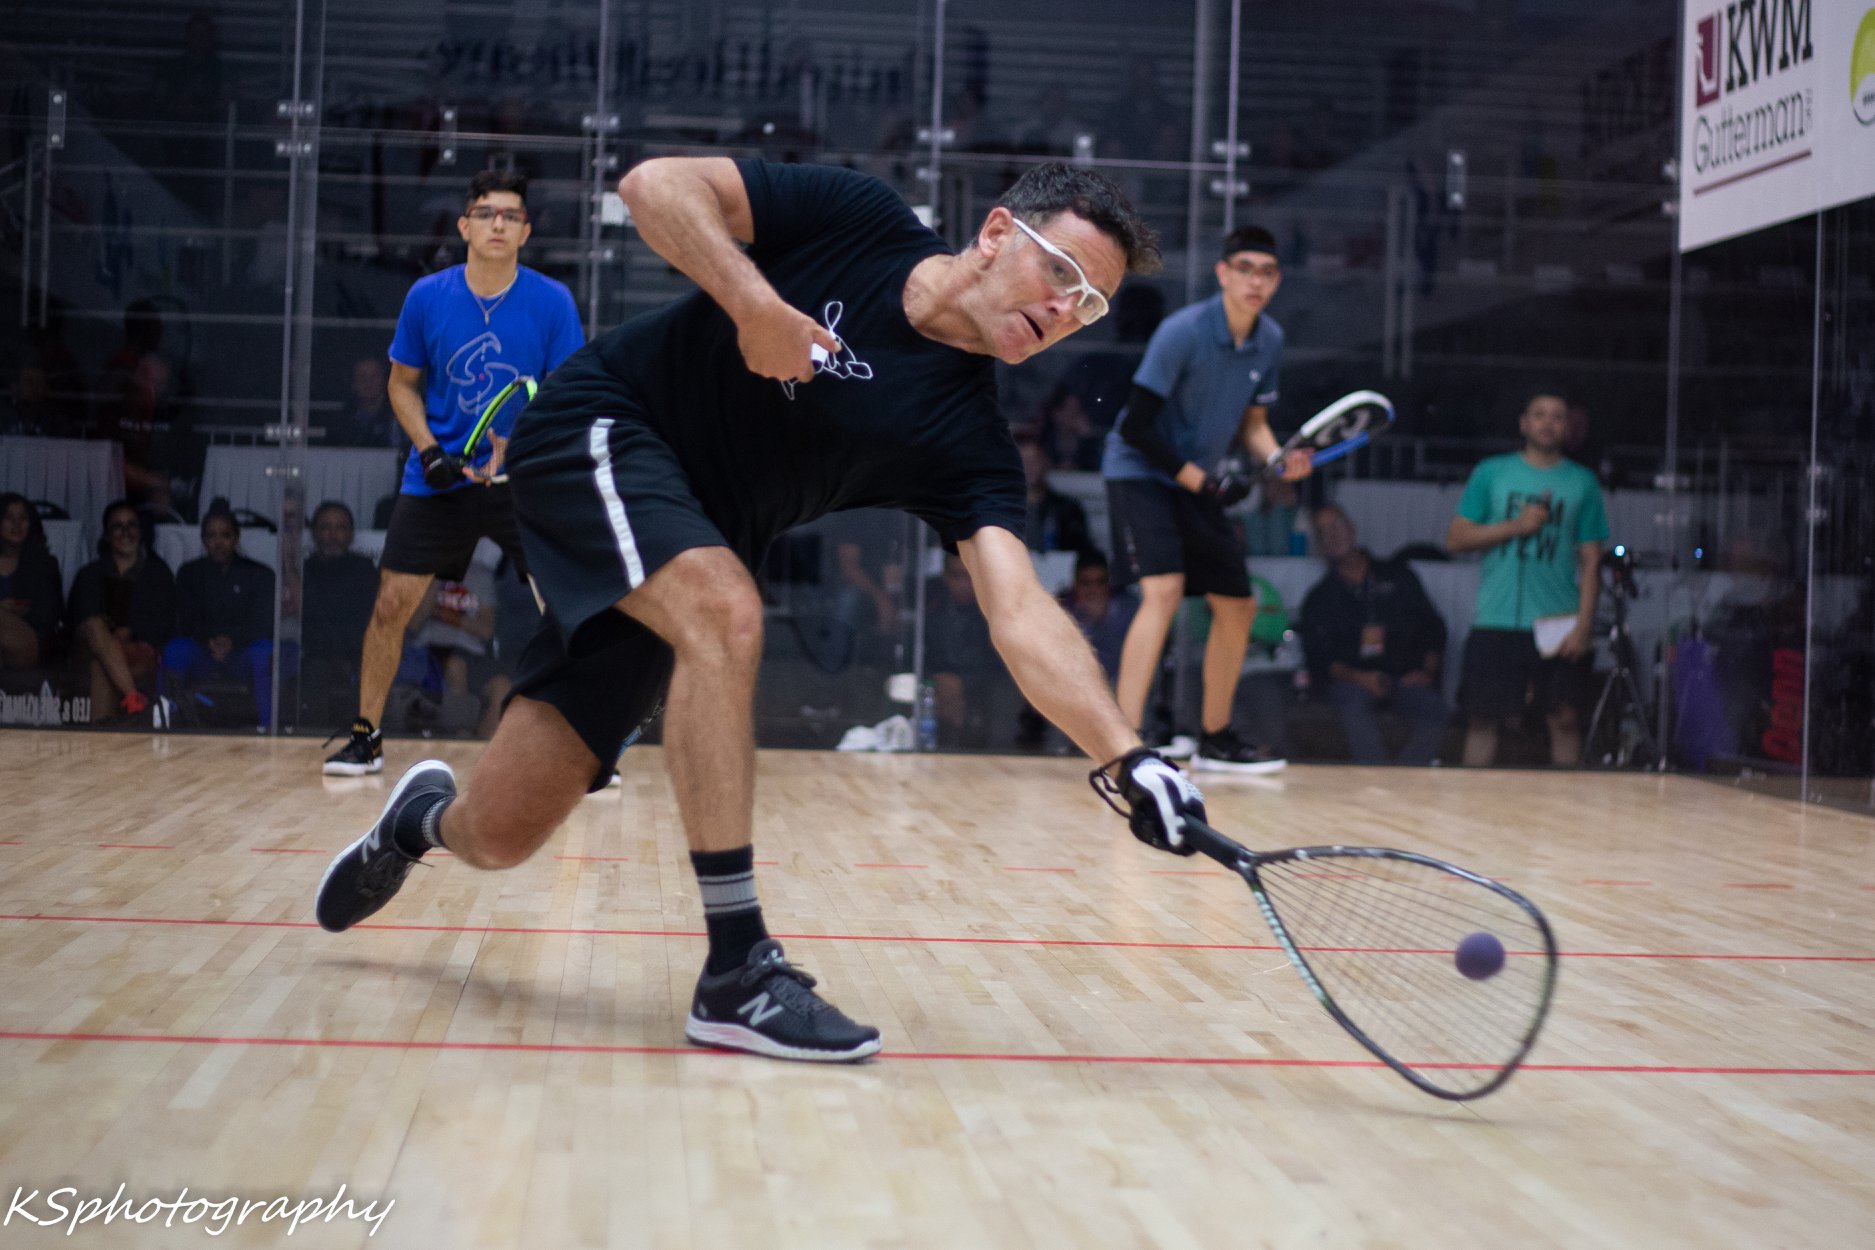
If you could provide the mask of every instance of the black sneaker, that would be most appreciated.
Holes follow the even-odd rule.
[[[396,894],[412,866],[419,862],[396,845],[394,825],[405,804],[420,795],[440,792],[451,797],[457,791],[452,770],[442,761],[431,760],[418,763],[399,780],[372,829],[334,858],[321,881],[316,898],[315,915],[321,927],[331,932],[342,932],[379,911]]]
[[[350,739],[346,746],[326,759],[323,768],[324,775],[353,776],[378,773],[384,768],[381,741],[381,732],[368,721],[361,718],[354,721],[350,733]]]
[[[1242,740],[1231,727],[1220,731],[1204,733],[1191,764],[1194,771],[1216,771],[1249,774],[1271,773],[1286,768],[1286,759],[1269,755]]]
[[[772,938],[759,942],[751,951],[743,968],[712,976],[706,973],[699,978],[684,1035],[691,1041],[701,1045],[787,1059],[827,1062],[851,1062],[874,1054],[882,1047],[878,1030],[857,1024],[813,992],[816,979],[786,962],[780,944]]]

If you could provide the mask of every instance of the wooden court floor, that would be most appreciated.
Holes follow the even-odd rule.
[[[1504,878],[1546,907],[1566,953],[1554,1013],[1529,1069],[1482,1103],[1443,1105],[1379,1068],[1308,999],[1231,874],[1141,848],[1087,790],[1081,765],[1063,760],[762,753],[757,852],[769,925],[846,1010],[883,1028],[887,1052],[862,1067],[819,1068],[689,1049],[680,1028],[703,948],[700,911],[658,751],[633,752],[623,789],[590,798],[535,860],[501,875],[434,858],[370,927],[335,938],[311,924],[311,896],[329,855],[363,830],[420,744],[393,742],[384,778],[327,782],[315,742],[5,732],[0,754],[0,1201],[68,1186],[80,1198],[242,1197],[254,1218],[213,1238],[200,1226],[0,1227],[11,1246],[766,1247],[1855,1247],[1875,1239],[1875,822],[1678,778],[1295,768],[1281,778],[1208,783],[1213,822],[1254,846],[1360,841],[1423,850]],[[379,1218],[265,1224],[262,1200],[332,1198],[340,1187]],[[464,771],[476,747],[431,747]]]

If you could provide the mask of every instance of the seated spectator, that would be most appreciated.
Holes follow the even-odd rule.
[[[387,366],[383,357],[367,356],[354,361],[349,394],[341,416],[335,417],[327,427],[324,442],[331,446],[392,448],[400,445],[401,433],[389,400]]]
[[[304,718],[315,725],[348,721],[356,704],[359,656],[376,597],[379,577],[375,561],[352,550],[355,520],[347,504],[328,500],[315,510],[311,527],[314,549],[304,562],[302,578],[303,608],[300,680]]]
[[[239,553],[239,527],[225,500],[216,499],[200,523],[204,556],[185,562],[176,573],[177,634],[162,651],[167,693],[180,703],[199,694],[190,689],[210,682],[246,687],[252,694],[254,723],[271,724],[275,576],[270,568]]]
[[[174,633],[176,613],[175,581],[167,565],[149,549],[141,519],[128,500],[117,500],[105,508],[98,558],[79,571],[72,588],[66,617],[74,628],[76,661],[89,670],[92,720],[101,721],[116,715],[136,715],[149,708],[147,690],[153,686],[161,650]]]
[[[1005,669],[991,642],[988,623],[979,606],[968,571],[958,555],[946,554],[942,574],[927,591],[925,626],[925,668],[935,692],[940,745],[975,748],[988,745],[991,695],[1000,680],[1007,681]]]
[[[1342,508],[1327,504],[1314,512],[1315,539],[1329,569],[1303,600],[1301,632],[1312,681],[1336,709],[1356,764],[1389,763],[1375,712],[1384,705],[1406,716],[1412,727],[1396,763],[1426,766],[1437,756],[1451,715],[1440,693],[1440,674],[1447,629],[1413,571],[1403,562],[1377,560],[1357,545],[1354,525]]]
[[[0,669],[32,669],[49,659],[62,605],[62,585],[58,563],[49,551],[43,525],[31,503],[19,493],[0,493]]]
[[[1081,628],[1110,682],[1116,678],[1120,652],[1127,629],[1137,608],[1137,601],[1130,595],[1113,595],[1109,562],[1098,550],[1088,549],[1077,559],[1073,585],[1060,596],[1060,601]],[[1033,748],[1041,746],[1047,740],[1048,724],[1039,712],[1026,702],[1018,714],[1017,745]]]
[[[830,611],[831,623],[848,637],[862,642],[856,649],[865,658],[877,649],[864,644],[866,628],[870,627],[876,639],[897,643],[900,623],[900,597],[904,589],[908,557],[905,547],[905,526],[901,517],[865,510],[836,513],[823,522],[823,532],[832,544],[838,583],[834,586]]]
[[[460,582],[437,578],[410,623],[413,644],[426,650],[442,676],[442,699],[438,726],[449,731],[492,734],[512,683],[494,657],[497,592],[493,573],[483,564],[472,563]]]
[[[1062,601],[1087,638],[1110,682],[1117,676],[1120,651],[1128,627],[1137,608],[1137,601],[1130,595],[1113,595],[1109,562],[1097,551],[1087,551],[1077,561],[1073,586]]]
[[[1017,435],[1027,487],[1026,542],[1031,551],[1071,551],[1082,555],[1093,550],[1084,509],[1078,502],[1050,488],[1048,478],[1051,468],[1046,454],[1037,438]]]

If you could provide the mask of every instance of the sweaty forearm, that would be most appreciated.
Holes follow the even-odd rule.
[[[1139,745],[1139,739],[1115,703],[1095,654],[1068,613],[1039,588],[1001,621],[992,620],[992,640],[1026,699],[1092,759],[1102,764]]]

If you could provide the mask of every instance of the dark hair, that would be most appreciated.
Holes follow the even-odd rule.
[[[1120,189],[1104,176],[1089,169],[1071,167],[1061,162],[1051,162],[1028,169],[995,204],[1037,228],[1058,213],[1073,212],[1113,239],[1125,252],[1127,273],[1148,274],[1160,269],[1161,258],[1157,231],[1139,215]]]
[[[473,176],[468,185],[465,203],[465,210],[487,195],[498,192],[509,192],[519,197],[524,208],[527,201],[527,180],[525,176],[511,170],[484,169]]]
[[[346,503],[336,500],[327,500],[320,503],[314,510],[312,514],[312,522],[316,525],[320,515],[330,510],[336,510],[344,514],[347,524],[355,527],[355,518],[352,511]]]
[[[1530,404],[1537,398],[1545,396],[1558,399],[1566,408],[1570,406],[1570,401],[1565,390],[1558,386],[1551,385],[1552,379],[1543,379],[1531,387],[1521,410],[1527,410]]]
[[[234,530],[237,540],[240,533],[240,525],[226,497],[216,497],[201,518],[200,527],[201,536],[206,540],[208,525],[217,519],[225,519]]]
[[[0,519],[17,502],[25,508],[28,519],[28,533],[22,545],[22,552],[38,549],[44,551],[49,550],[43,524],[36,507],[22,494],[12,491],[0,493]]]
[[[1088,548],[1077,557],[1074,572],[1077,579],[1083,571],[1091,569],[1098,569],[1110,571],[1109,561],[1098,549]]]
[[[149,522],[128,498],[119,498],[108,503],[102,511],[101,522],[101,531],[97,544],[97,551],[100,559],[111,559],[110,536],[110,518],[113,513],[120,510],[129,510],[138,524],[140,546],[149,547],[151,538]]]
[[[1226,260],[1238,253],[1248,251],[1266,253],[1273,256],[1277,255],[1277,245],[1274,235],[1268,230],[1258,225],[1245,225],[1232,230],[1223,240],[1220,257]]]

